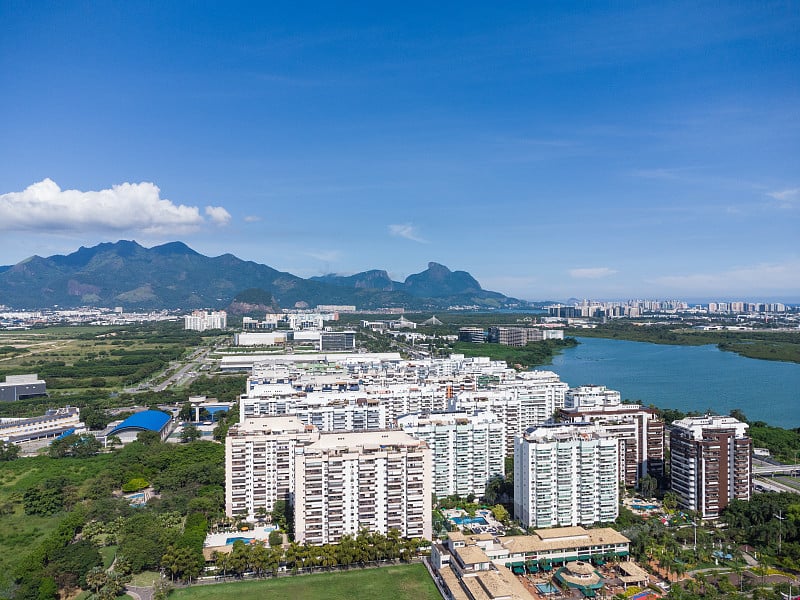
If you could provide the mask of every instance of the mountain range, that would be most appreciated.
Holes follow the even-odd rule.
[[[442,309],[454,306],[475,306],[483,308],[528,308],[527,302],[482,289],[478,281],[465,271],[453,271],[432,261],[426,270],[410,276],[403,282],[393,281],[385,270],[372,270],[348,276],[330,274],[306,279],[228,254],[215,257],[204,256],[181,242],[172,242],[147,249],[134,241],[119,241],[80,248],[71,254],[46,257],[33,256],[12,266],[0,266],[0,304],[16,308],[35,308],[93,306],[123,306],[126,310],[158,309],[226,308],[242,293],[258,290],[272,297],[273,304],[284,308],[313,307],[319,304],[355,305],[359,309],[398,307],[416,310]]]

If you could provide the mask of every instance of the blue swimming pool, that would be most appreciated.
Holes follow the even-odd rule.
[[[555,586],[549,583],[542,583],[534,585],[539,591],[539,592],[543,594],[554,593],[559,592],[559,589]]]
[[[489,525],[485,518],[481,517],[452,517],[451,520],[457,525],[461,526],[474,524],[483,525]]]
[[[226,539],[226,545],[232,544],[237,541],[241,541],[247,544],[251,543],[253,538],[241,537],[230,537]]]

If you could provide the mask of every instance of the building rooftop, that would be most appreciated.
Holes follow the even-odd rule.
[[[563,527],[536,531],[535,535],[503,537],[499,538],[500,544],[511,553],[532,552],[542,552],[586,546],[609,545],[625,544],[631,541],[618,532],[610,528],[585,529],[581,527]]]
[[[454,549],[453,551],[458,557],[461,563],[466,566],[490,562],[489,558],[481,548],[475,545],[470,545]]]
[[[530,600],[534,597],[530,593],[508,569],[498,565],[495,570],[485,571],[479,573],[475,576],[466,577],[462,579],[462,583],[474,600]]]
[[[317,449],[322,450],[340,448],[360,448],[377,450],[386,447],[415,447],[426,446],[425,442],[414,438],[405,432],[398,430],[379,430],[381,431],[321,433],[319,440],[307,447],[308,452]]]
[[[132,415],[123,421],[112,430],[109,435],[113,435],[121,431],[128,429],[138,429],[161,432],[170,420],[172,416],[161,411],[151,410],[147,410]]]

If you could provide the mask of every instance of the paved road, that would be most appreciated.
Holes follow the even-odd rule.
[[[763,487],[768,491],[783,492],[789,492],[797,494],[800,494],[800,490],[769,478],[759,477],[761,478],[754,478],[754,484]]]

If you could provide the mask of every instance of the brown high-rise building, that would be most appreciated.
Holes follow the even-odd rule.
[[[670,436],[671,468],[671,488],[678,495],[679,505],[684,509],[696,511],[702,519],[716,519],[732,499],[750,500],[751,494],[751,453],[752,445],[751,440],[746,434],[748,425],[732,417],[725,417],[708,415],[703,417],[691,417],[673,422]]]

